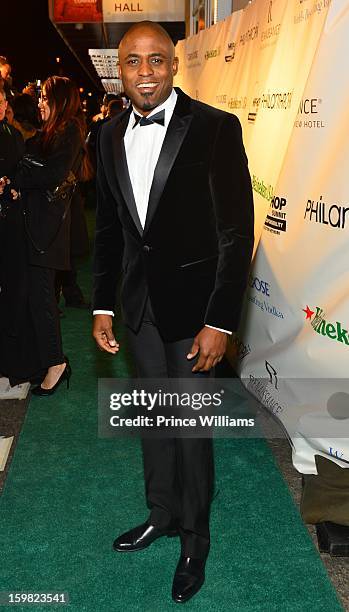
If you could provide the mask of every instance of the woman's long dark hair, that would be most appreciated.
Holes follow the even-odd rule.
[[[86,127],[85,120],[81,106],[80,98],[78,90],[75,84],[68,77],[51,76],[43,83],[43,89],[50,110],[50,114],[47,122],[45,122],[42,133],[42,141],[44,152],[48,150],[55,138],[64,131],[68,123],[74,122],[79,130],[83,155],[82,161],[78,173],[78,179],[85,182],[93,177],[93,170],[85,142],[86,134]]]

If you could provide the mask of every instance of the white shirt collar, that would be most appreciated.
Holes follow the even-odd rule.
[[[164,109],[165,111],[165,127],[167,127],[171,119],[177,100],[178,96],[174,88],[171,93],[167,99],[161,104],[152,110],[147,116],[147,117],[151,118],[151,116],[159,112]],[[134,112],[138,115],[140,115],[139,111],[138,111],[132,106]]]

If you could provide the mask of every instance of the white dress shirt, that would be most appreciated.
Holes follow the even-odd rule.
[[[146,219],[149,197],[156,165],[158,161],[163,143],[177,100],[177,93],[173,88],[170,95],[165,101],[150,112],[146,117],[150,119],[154,115],[164,109],[165,113],[164,125],[153,123],[151,125],[141,126],[135,119],[134,113],[139,114],[134,107],[130,117],[124,137],[124,144],[128,169],[136,205],[140,221],[144,229]],[[92,314],[108,314],[114,316],[114,312],[103,310],[94,310]],[[232,332],[208,325],[205,326],[230,334]]]
[[[166,101],[151,111],[147,116],[147,120],[162,110],[165,110],[164,126],[156,123],[142,127],[139,123],[135,126],[136,121],[133,113],[131,113],[126,131],[124,137],[124,142],[128,169],[134,196],[138,213],[142,227],[144,228],[148,206],[149,197],[155,169],[166,134],[177,100],[177,94],[174,89]]]

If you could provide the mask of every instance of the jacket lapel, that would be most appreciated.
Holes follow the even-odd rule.
[[[129,120],[130,112],[126,112],[124,117],[117,124],[112,135],[113,141],[114,160],[115,170],[118,181],[122,194],[131,216],[141,236],[143,233],[143,229],[139,217],[128,170],[128,169],[124,144],[124,136]]]
[[[169,175],[192,120],[192,115],[190,111],[190,105],[191,99],[179,89],[176,88],[178,96],[177,102],[170,122],[168,126],[166,134],[157,164],[154,172],[154,176],[150,193],[146,219],[144,233],[148,230],[158,205]]]

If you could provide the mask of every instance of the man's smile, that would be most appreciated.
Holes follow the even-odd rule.
[[[147,82],[143,83],[140,83],[136,85],[137,88],[143,91],[148,90],[153,91],[158,85],[158,83],[152,82]]]

